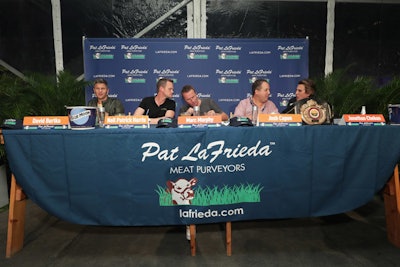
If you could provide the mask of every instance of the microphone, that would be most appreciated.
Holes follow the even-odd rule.
[[[298,100],[294,97],[295,98],[290,99],[287,107],[281,112],[284,114],[296,114],[296,109],[295,111],[296,106],[298,106],[300,107],[304,100],[305,99]]]
[[[281,113],[288,114],[295,114],[295,111],[294,110],[296,106],[297,100],[296,102],[290,103],[289,102],[290,106],[289,106]]]

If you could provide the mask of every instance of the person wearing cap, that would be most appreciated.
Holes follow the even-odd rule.
[[[173,80],[165,78],[162,78],[157,81],[156,87],[157,89],[157,95],[143,98],[136,110],[134,111],[134,115],[147,115],[153,120],[157,123],[159,119],[168,118],[174,118],[176,105],[175,101],[171,99],[174,91],[174,87]]]
[[[194,112],[194,107],[199,107],[200,115],[207,115],[212,116],[217,115],[221,115],[223,121],[228,120],[228,116],[217,104],[212,98],[199,98],[197,93],[193,86],[189,85],[184,85],[181,91],[181,95],[185,103],[180,109],[179,115],[187,115],[191,116]]]
[[[268,81],[264,79],[258,79],[253,82],[252,87],[252,93],[251,97],[241,100],[235,109],[234,114],[235,117],[246,117],[252,119],[253,106],[258,106],[258,113],[269,114],[275,113],[279,113],[278,109],[274,103],[269,99],[270,93],[270,85]]]
[[[104,107],[106,114],[112,116],[122,114],[124,114],[124,107],[121,101],[118,99],[114,97],[110,97],[108,96],[109,90],[108,84],[106,80],[101,78],[97,78],[99,79],[94,80],[93,89],[95,96],[96,97],[92,98],[88,103],[88,106],[97,107]]]

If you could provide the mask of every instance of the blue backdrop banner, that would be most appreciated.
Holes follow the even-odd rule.
[[[178,110],[182,103],[180,92],[184,85],[191,84],[197,89],[200,97],[212,97],[227,114],[233,111],[240,100],[249,96],[251,92],[251,84],[256,79],[267,79],[271,85],[271,100],[275,103],[279,110],[283,110],[290,98],[294,96],[297,82],[303,78],[308,78],[308,56],[309,44],[308,39],[162,39],[86,38],[84,42],[84,63],[85,79],[90,81],[100,77],[108,80],[110,89],[110,95],[119,98],[124,104],[126,113],[134,111],[143,97],[156,94],[156,81],[161,77],[169,78],[174,80],[175,86],[174,99],[177,103]],[[93,97],[93,88],[86,88],[86,102]]]
[[[196,224],[259,219],[321,216],[349,211],[370,201],[376,192],[382,189],[400,158],[400,128],[391,126],[370,127],[318,126],[298,127],[238,127],[171,129],[99,129],[83,131],[59,130],[3,130],[10,167],[17,180],[31,200],[55,216],[74,223],[98,225],[157,225]]]

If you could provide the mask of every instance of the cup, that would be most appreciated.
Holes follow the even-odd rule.
[[[258,107],[255,105],[253,105],[252,108],[252,121],[253,125],[256,125],[254,126],[258,125]]]
[[[365,115],[366,113],[366,106],[362,106],[360,114]]]
[[[99,127],[103,128],[104,127],[105,113],[105,108],[103,107],[98,107],[98,123]]]
[[[194,113],[193,111],[193,116],[200,116],[200,107],[199,106],[195,106],[193,107]]]

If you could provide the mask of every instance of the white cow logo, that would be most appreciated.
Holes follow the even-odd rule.
[[[197,179],[195,178],[190,179],[189,181],[185,179],[181,178],[174,182],[172,181],[167,181],[167,185],[168,189],[171,193],[173,204],[178,205],[190,205],[191,201],[194,197],[194,192],[192,188],[197,182]]]

